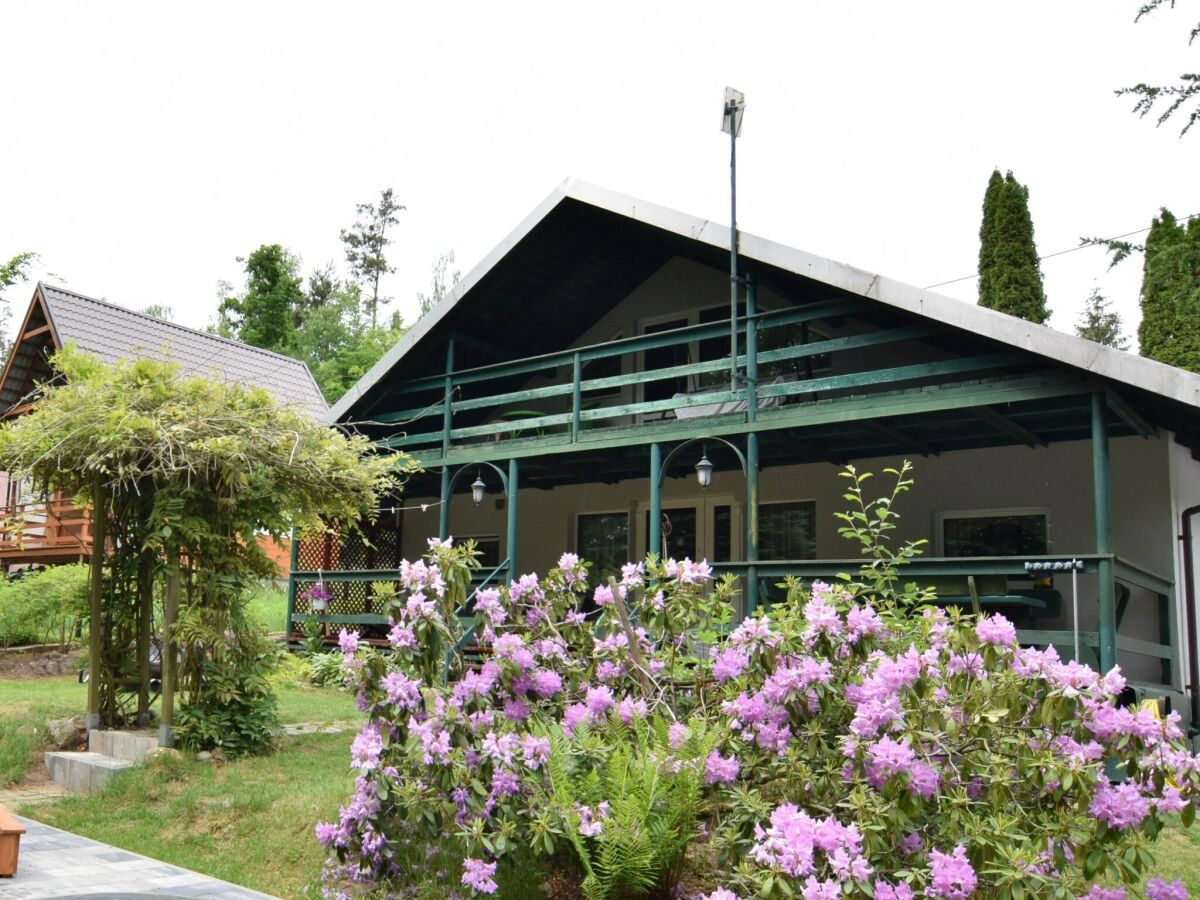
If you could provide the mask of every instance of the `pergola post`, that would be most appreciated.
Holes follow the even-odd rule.
[[[662,551],[661,542],[661,484],[662,450],[660,443],[655,442],[650,444],[650,465],[649,480],[650,492],[648,548],[648,555],[661,556]]]
[[[759,466],[759,436],[756,430],[750,430],[747,437],[746,480],[746,558],[747,562],[746,589],[746,615],[753,614],[758,605],[758,538],[759,486],[758,482]],[[758,347],[756,293],[756,285],[752,275],[747,274],[746,308],[747,313],[746,334],[746,377],[747,423],[756,422],[758,399],[758,364],[757,353]]]
[[[292,625],[295,612],[296,590],[296,580],[294,574],[297,570],[299,558],[299,543],[295,528],[291,529],[290,555],[287,592],[287,615],[285,623],[285,645],[290,641],[292,633]]]
[[[89,676],[86,727],[89,731],[100,727],[100,717],[103,644],[102,600],[107,506],[102,472],[97,471],[93,474],[92,495],[92,550],[90,564],[89,603]]]
[[[1102,556],[1098,563],[1098,620],[1100,669],[1103,674],[1109,672],[1117,662],[1116,634],[1115,583],[1111,541],[1111,511],[1110,466],[1105,400],[1101,392],[1091,394],[1091,418],[1096,543],[1096,553]]]
[[[177,646],[174,637],[173,630],[177,619],[180,596],[180,562],[177,550],[173,551],[168,560],[164,598],[163,641],[161,657],[162,681],[160,707],[159,746],[164,747],[173,747],[174,697],[176,678]],[[295,543],[293,543],[293,559],[295,556]]]
[[[519,473],[518,460],[510,457],[508,468],[506,521],[506,537],[509,575],[509,581],[518,579],[517,556],[518,528],[518,477]]]

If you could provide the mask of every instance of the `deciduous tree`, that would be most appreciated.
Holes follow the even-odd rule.
[[[370,203],[357,205],[358,220],[352,228],[340,232],[352,278],[362,287],[365,304],[370,312],[371,327],[378,326],[378,308],[390,302],[390,298],[380,296],[380,280],[383,275],[396,271],[386,257],[386,248],[392,243],[387,231],[398,222],[397,213],[406,208],[394,200],[392,188],[382,190],[378,205]]]

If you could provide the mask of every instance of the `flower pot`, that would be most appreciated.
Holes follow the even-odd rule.
[[[0,877],[12,877],[16,872],[18,859],[20,836],[26,832],[25,828],[4,810],[0,810]]]

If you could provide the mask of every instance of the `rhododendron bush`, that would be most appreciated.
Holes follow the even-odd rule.
[[[331,895],[466,896],[498,892],[509,861],[543,857],[543,869],[571,875],[587,897],[679,896],[683,887],[715,900],[743,897],[1010,898],[1076,896],[1110,900],[1154,873],[1150,845],[1171,817],[1192,821],[1200,776],[1173,715],[1117,706],[1123,677],[1059,659],[1053,649],[1020,648],[1013,626],[1001,616],[968,616],[932,605],[930,592],[902,583],[903,564],[918,547],[889,548],[895,499],[909,487],[907,467],[895,472],[891,494],[868,502],[863,495],[864,476],[850,470],[843,535],[860,543],[869,562],[856,577],[829,583],[788,580],[787,600],[732,626],[733,578],[717,579],[703,562],[648,559],[603,582],[569,552],[552,571],[475,593],[472,641],[486,649],[469,658],[457,615],[470,576],[471,549],[433,541],[427,559],[402,566],[388,647],[375,650],[344,632],[341,649],[369,720],[351,749],[358,787],[336,822],[318,824],[317,838],[331,849],[325,887]],[[1153,900],[1185,896],[1182,886],[1151,878],[1143,892]]]

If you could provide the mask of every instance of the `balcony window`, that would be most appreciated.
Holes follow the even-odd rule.
[[[1008,556],[1025,557],[1046,555],[1049,551],[1047,509],[1013,509],[1009,510],[990,510],[958,511],[939,513],[937,517],[938,537],[941,543],[940,554],[947,557],[975,557]]]

